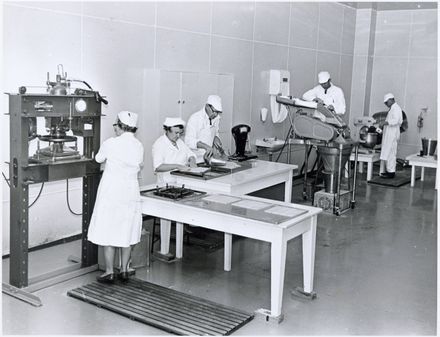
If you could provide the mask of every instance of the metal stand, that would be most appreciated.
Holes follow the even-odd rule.
[[[10,266],[9,285],[3,285],[3,292],[15,297],[22,299],[26,291],[31,292],[67,279],[59,274],[65,273],[74,277],[97,269],[97,247],[87,240],[87,232],[95,201],[100,177],[100,165],[93,161],[94,154],[98,152],[100,144],[100,131],[101,103],[97,102],[94,95],[71,95],[9,94],[10,132]],[[82,214],[82,239],[81,264],[75,265],[42,275],[30,280],[28,273],[29,217],[29,184],[60,180],[74,177],[83,177]],[[80,158],[64,158],[56,161],[51,158],[33,157],[29,157],[29,142],[31,138],[31,130],[36,126],[36,117],[43,117],[51,123],[63,123],[69,120],[69,126],[75,135],[82,136],[84,141],[83,154]],[[85,111],[77,111],[73,108],[76,102],[82,100],[87,107]],[[39,304],[32,295],[28,303]],[[80,271],[73,271],[80,268],[87,268]]]

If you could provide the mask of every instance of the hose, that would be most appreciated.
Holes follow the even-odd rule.
[[[10,188],[9,178],[8,180],[4,173],[3,171],[2,174],[9,188]]]
[[[68,208],[71,213],[75,215],[80,216],[83,214],[81,213],[76,213],[71,209],[69,201],[69,181],[70,180],[66,179],[66,199]]]
[[[36,202],[39,198],[43,189],[44,185],[44,182],[42,182],[40,190],[36,198],[28,207],[29,208],[31,208]]]

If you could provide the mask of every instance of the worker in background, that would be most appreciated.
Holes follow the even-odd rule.
[[[381,177],[388,178],[395,178],[397,147],[400,137],[400,127],[403,120],[401,107],[396,103],[393,93],[389,93],[384,96],[384,103],[389,109],[386,119],[383,125],[383,132],[381,150],[380,159],[386,161],[386,172],[380,174]]]
[[[185,122],[179,118],[171,118],[167,117],[163,123],[163,127],[165,134],[159,137],[154,143],[152,147],[153,165],[154,171],[156,174],[158,183],[171,181],[170,176],[170,171],[177,169],[182,170],[186,170],[190,167],[196,167],[196,155],[184,142],[180,137],[184,132]]]
[[[222,143],[219,137],[219,131],[220,115],[222,112],[222,102],[220,97],[216,95],[210,95],[207,99],[207,101],[203,108],[190,116],[187,125],[185,137],[185,142],[199,157],[204,156],[205,161],[214,155],[223,155],[224,153]]]
[[[116,136],[104,141],[94,159],[99,163],[105,162],[105,169],[99,185],[95,204],[88,232],[88,240],[96,244],[104,247],[105,271],[96,281],[103,283],[113,283],[115,279],[113,268],[114,264],[115,248],[121,247],[121,272],[118,277],[124,282],[128,281],[128,265],[132,246],[140,242],[142,226],[142,218],[140,194],[138,175],[142,167],[144,150],[141,142],[135,138],[134,134],[137,129],[137,114],[129,111],[120,111],[117,116],[117,121],[113,125]]]
[[[330,75],[327,71],[323,71],[318,74],[318,79],[319,85],[316,86],[308,91],[304,93],[302,98],[307,101],[314,101],[319,104],[323,104],[330,110],[336,113],[337,115],[341,115],[345,114],[346,107],[344,95],[342,89],[334,85],[331,81]]]

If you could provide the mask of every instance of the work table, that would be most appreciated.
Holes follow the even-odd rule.
[[[183,257],[183,224],[189,224],[223,232],[225,233],[224,268],[228,272],[231,268],[232,242],[232,235],[238,235],[271,243],[271,303],[270,310],[260,309],[256,311],[278,321],[282,321],[282,299],[287,247],[288,241],[298,236],[302,235],[303,269],[303,288],[305,293],[313,293],[313,285],[317,217],[322,210],[319,208],[248,196],[231,196],[220,194],[205,194],[176,201],[143,193],[142,198],[142,213],[176,222],[176,257]],[[249,210],[263,212],[276,212],[276,217],[263,217],[258,221],[255,216],[249,216]],[[240,204],[242,211],[228,213],[224,211],[232,207],[240,208]],[[151,185],[141,190],[153,189],[155,185]]]

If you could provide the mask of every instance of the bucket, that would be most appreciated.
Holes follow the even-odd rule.
[[[133,247],[131,254],[131,267],[134,268],[149,266],[150,252],[150,232],[143,228],[142,229],[140,242]]]
[[[423,155],[425,156],[430,155],[428,156],[433,156],[435,152],[437,144],[437,140],[425,138],[422,138],[422,147]]]

